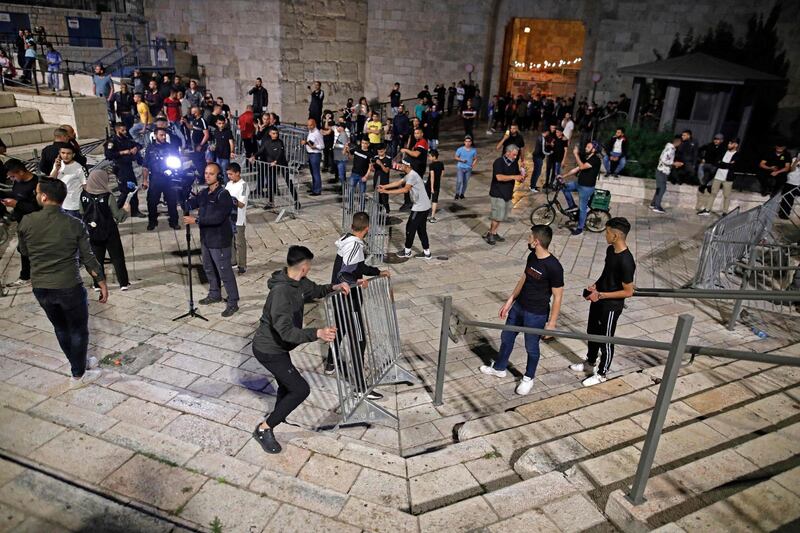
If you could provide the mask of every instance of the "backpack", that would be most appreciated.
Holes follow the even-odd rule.
[[[80,198],[83,209],[83,220],[89,235],[90,241],[102,241],[107,240],[111,236],[115,222],[112,217],[110,208],[108,202],[111,197],[111,194],[94,195],[82,192]]]

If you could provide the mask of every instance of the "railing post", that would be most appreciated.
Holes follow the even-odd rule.
[[[443,307],[437,368],[437,373],[433,406],[441,406],[443,403],[442,396],[446,365],[450,322],[452,311],[452,296],[445,296],[443,300]]]
[[[40,92],[38,80],[38,59],[37,59],[33,61],[32,75],[35,87],[36,94],[40,96]]]
[[[68,66],[67,69],[65,79],[65,83],[71,100],[74,101],[74,98],[71,86],[70,74],[70,70]]]
[[[679,316],[662,378],[642,451],[633,484],[627,496],[628,500],[635,505],[639,505],[645,501],[644,494],[654,459],[662,432],[665,419],[670,403],[688,340],[693,320],[691,315],[684,314]]]

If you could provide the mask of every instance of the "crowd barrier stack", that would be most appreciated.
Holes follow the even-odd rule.
[[[369,264],[383,263],[389,238],[389,231],[387,223],[387,214],[384,207],[380,204],[377,192],[370,193],[362,190],[358,187],[354,187],[347,179],[342,187],[342,232],[350,231],[352,223],[353,214],[360,211],[366,212],[370,218],[370,228],[365,241]]]
[[[295,182],[296,170],[290,166],[274,165],[258,160],[251,162],[241,157],[237,161],[242,169],[242,178],[247,182],[250,192],[250,202],[266,205],[271,204],[273,209],[279,214],[274,222],[278,222],[287,216],[295,218],[301,205],[297,200],[298,189]]]

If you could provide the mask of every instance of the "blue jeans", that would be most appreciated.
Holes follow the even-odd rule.
[[[64,212],[69,215],[79,220],[83,220],[81,215],[80,210],[71,210],[63,209]]]
[[[547,321],[549,315],[539,315],[527,311],[516,301],[510,310],[505,324],[511,326],[538,328],[543,329]],[[527,363],[525,376],[534,378],[540,357],[539,344],[540,335],[525,333],[524,337],[527,354]],[[496,370],[505,370],[517,336],[518,332],[505,331],[501,332],[501,345],[496,359],[493,366]]]
[[[579,219],[577,228],[583,231],[588,210],[588,205],[595,188],[593,187],[583,186],[579,185],[577,181],[566,182],[563,192],[566,200],[570,208],[575,208],[575,203],[571,193],[576,190],[579,194]]]
[[[366,182],[362,180],[362,176],[354,173],[351,173],[349,180],[350,180],[350,184],[353,190],[359,189],[362,193],[366,191]]]
[[[312,194],[320,194],[322,190],[322,185],[320,168],[322,156],[322,153],[309,153],[308,156],[309,166],[312,179]]]
[[[535,157],[533,159],[534,166],[533,171],[531,175],[531,188],[535,187],[537,183],[541,173],[543,167],[544,159]]]
[[[335,161],[337,170],[337,176],[340,182],[340,183],[344,184],[346,177],[346,172],[347,160],[343,160],[339,161]]]
[[[624,168],[626,164],[626,158],[618,153],[612,152],[610,155],[612,156],[619,157],[618,161],[613,162],[608,155],[604,156],[603,161],[604,167],[607,174],[611,174],[611,164],[616,163],[616,167],[613,172],[615,174],[620,174]]]
[[[456,195],[464,195],[467,189],[467,186],[472,173],[472,168],[464,169],[457,167],[456,174]]]
[[[86,360],[89,334],[88,325],[88,319],[89,315],[87,293],[83,285],[76,285],[75,287],[63,289],[51,289],[33,288],[34,295],[53,326],[59,345],[70,363],[72,376],[79,377],[83,375],[86,369]]]
[[[222,158],[214,156],[214,161],[219,165],[221,170],[220,181],[223,184],[227,182],[227,171],[229,167],[230,163],[230,158]]]
[[[57,70],[55,71],[48,71],[48,83],[51,88],[55,90],[60,90],[60,74]]]
[[[561,161],[555,161],[553,157],[549,156],[547,161],[546,176],[546,184],[552,186],[556,181],[556,176],[561,175]]]
[[[130,134],[133,139],[143,145],[144,137],[147,132],[147,126],[143,123],[139,122],[134,124],[129,129]]]

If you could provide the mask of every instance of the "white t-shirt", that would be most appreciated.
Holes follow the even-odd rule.
[[[800,165],[797,165],[798,159],[800,159],[800,156],[796,156],[792,162],[792,166],[793,170],[790,171],[787,176],[787,184],[795,186],[800,186]]]
[[[572,120],[568,120],[565,124],[562,120],[563,136],[568,140],[570,140],[574,127],[574,123]]]
[[[244,207],[237,208],[237,215],[236,226],[244,226],[246,223],[246,214],[249,192],[249,187],[246,181],[239,179],[239,181],[235,182],[231,180],[226,184],[225,188],[233,198],[244,204]]]
[[[615,139],[613,147],[612,152],[621,154],[622,152],[622,145],[623,139],[619,138],[618,138],[616,139]]]
[[[413,204],[412,207],[412,211],[419,212],[431,209],[431,202],[425,189],[424,182],[417,172],[411,170],[404,178],[405,184],[413,186],[410,192],[410,196]]]
[[[714,176],[714,180],[721,181],[726,181],[729,169],[718,169]],[[725,154],[723,155],[722,162],[726,163],[730,163],[733,157],[736,153],[736,150],[727,150]]]
[[[87,180],[87,175],[83,166],[77,162],[74,161],[66,165],[62,165],[58,173],[57,178],[65,184],[67,189],[67,195],[62,205],[63,210],[80,211],[80,195]]]

